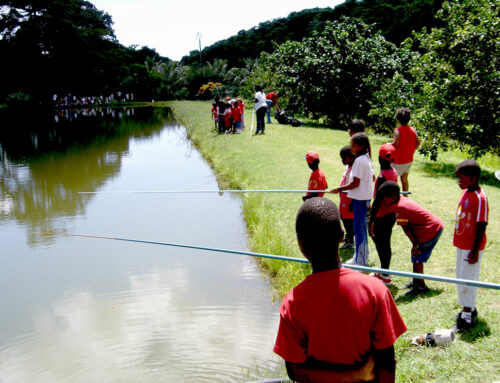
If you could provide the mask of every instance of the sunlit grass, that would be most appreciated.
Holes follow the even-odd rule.
[[[340,148],[349,143],[347,132],[320,128],[310,129],[305,125],[299,128],[274,123],[267,125],[265,136],[250,136],[251,110],[245,114],[246,131],[239,135],[217,135],[210,114],[210,102],[169,102],[178,121],[186,126],[192,140],[215,170],[222,188],[255,189],[306,189],[310,171],[303,157],[308,150],[316,150],[320,156],[320,167],[325,171],[330,188],[339,184],[343,170],[339,155]],[[437,382],[492,382],[500,379],[500,294],[498,290],[479,289],[478,300],[479,324],[471,334],[460,336],[456,343],[446,348],[414,348],[409,346],[410,337],[440,328],[451,328],[458,309],[455,285],[429,281],[431,290],[426,296],[410,299],[404,298],[401,291],[392,288],[399,309],[409,329],[396,343],[398,366],[397,381],[402,382],[416,382],[433,380]],[[443,219],[445,228],[442,236],[425,268],[426,273],[454,277],[456,252],[452,244],[453,226],[457,203],[462,193],[455,180],[454,171],[456,164],[466,158],[465,154],[456,151],[441,154],[438,162],[433,162],[417,154],[410,175],[411,198]],[[244,213],[249,233],[250,248],[254,251],[302,258],[296,243],[294,227],[295,215],[302,202],[300,194],[249,194],[243,196]],[[498,272],[500,268],[500,216],[497,205],[500,198],[500,183],[494,177],[494,171],[500,168],[500,158],[486,155],[479,160],[484,173],[483,186],[490,203],[490,218],[487,230],[488,240],[482,265],[481,280],[499,283]],[[264,260],[260,263],[270,276],[278,300],[310,272],[309,266],[290,262]],[[410,243],[400,228],[395,226],[393,233],[391,269],[411,271],[410,254]],[[392,138],[369,134],[375,158],[380,145]],[[380,265],[373,243],[370,243],[370,265]],[[399,287],[409,280],[396,276],[393,280]],[[340,253],[343,261],[352,255],[351,250]],[[338,203],[338,197],[330,194],[329,198]],[[378,173],[378,164],[375,159],[374,165]]]

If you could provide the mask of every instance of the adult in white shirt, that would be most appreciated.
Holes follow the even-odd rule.
[[[267,110],[266,96],[262,89],[261,85],[256,85],[255,90],[256,92],[254,98],[254,107],[256,111],[257,127],[256,134],[264,134],[265,126],[265,117]]]

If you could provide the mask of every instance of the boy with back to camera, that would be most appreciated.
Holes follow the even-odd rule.
[[[313,151],[309,151],[306,155],[305,159],[309,167],[312,171],[309,181],[307,190],[326,190],[328,186],[324,173],[319,167],[319,154]],[[323,197],[324,193],[306,192],[302,197],[303,201],[313,197]]]
[[[410,108],[399,108],[396,113],[396,117],[398,125],[394,131],[394,136],[392,144],[396,149],[396,153],[393,166],[397,172],[401,179],[402,187],[403,191],[409,191],[409,184],[408,177],[413,160],[414,154],[420,143],[416,130],[408,124],[410,120],[411,112]]]
[[[406,327],[398,311],[390,292],[381,281],[350,269],[343,268],[339,258],[339,244],[343,235],[337,206],[329,199],[318,197],[307,200],[298,211],[296,219],[296,229],[298,244],[301,251],[310,262],[312,267],[312,274],[308,276],[297,286],[287,293],[280,307],[280,323],[275,345],[273,350],[285,360],[288,374],[292,380],[300,382],[353,382],[366,381],[395,382],[394,341],[406,331]]]
[[[455,172],[458,179],[459,186],[464,192],[458,205],[453,240],[453,245],[457,248],[456,273],[456,278],[475,280],[479,279],[481,261],[486,242],[486,228],[488,221],[489,206],[487,197],[479,184],[481,169],[477,162],[473,160],[466,160],[458,165]],[[464,308],[458,315],[456,321],[456,327],[459,332],[467,331],[473,326],[477,313],[475,305],[477,293],[477,287],[457,284],[458,298],[458,304]]]

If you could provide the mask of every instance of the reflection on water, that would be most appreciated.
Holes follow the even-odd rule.
[[[230,195],[84,195],[78,191],[144,190],[189,188],[196,189],[215,189],[217,184],[213,173],[187,139],[185,130],[170,119],[166,110],[136,109],[105,116],[85,112],[70,120],[64,116],[38,116],[38,121],[46,121],[48,126],[21,124],[17,136],[1,131],[0,264],[0,382],[131,381],[208,382],[249,381],[276,375],[276,370],[282,368],[272,351],[278,318],[278,306],[271,303],[266,281],[262,279],[253,259],[238,256],[91,239],[42,236],[41,231],[62,231],[126,237],[246,250],[245,226],[241,216],[241,200]]]

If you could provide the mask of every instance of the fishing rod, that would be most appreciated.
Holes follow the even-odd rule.
[[[310,263],[307,259],[268,254],[264,253],[258,253],[246,251],[217,248],[175,243],[142,240],[136,239],[93,235],[85,234],[65,233],[43,232],[41,234],[49,236],[56,236],[79,237],[97,239],[102,239],[138,243],[200,250],[223,253],[245,255],[254,257],[296,262],[301,263]],[[411,278],[424,279],[448,283],[460,284],[477,287],[500,290],[500,284],[464,279],[454,278],[394,270],[356,265],[343,264],[344,267],[359,271],[381,273]]]
[[[218,190],[140,190],[118,191],[113,191],[79,192],[79,194],[192,194],[215,193],[223,194],[224,193],[324,193],[329,194],[331,190],[300,190],[272,189],[260,189],[249,190],[227,189],[222,189]],[[401,191],[400,194],[411,194],[411,192],[407,191]],[[347,191],[341,191],[341,193],[347,194]]]

